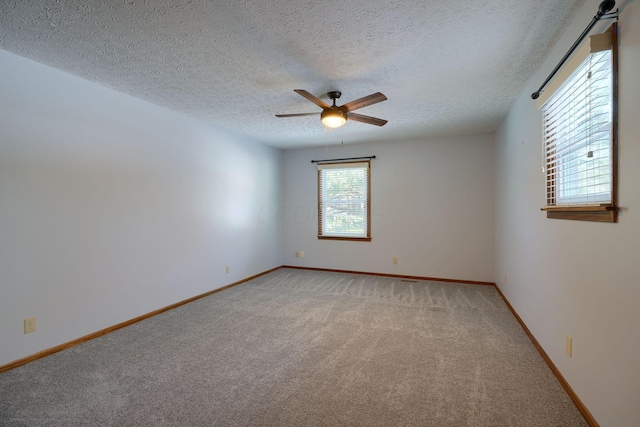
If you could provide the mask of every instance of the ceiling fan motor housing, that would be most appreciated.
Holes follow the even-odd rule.
[[[333,100],[333,105],[328,108],[323,108],[321,115],[321,121],[327,126],[333,128],[342,126],[346,122],[347,118],[347,109],[336,105],[336,99],[339,99],[342,93],[338,91],[331,91],[327,93],[329,98]]]
[[[341,126],[346,122],[347,118],[347,113],[344,109],[335,106],[335,103],[332,107],[324,109],[321,114],[321,121],[327,126],[332,128]]]

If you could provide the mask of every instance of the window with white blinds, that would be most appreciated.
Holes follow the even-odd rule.
[[[370,162],[357,162],[353,163],[332,163],[318,164],[318,238],[324,238],[350,240],[370,240]]]
[[[604,221],[615,220],[614,164],[614,60],[612,32],[591,36],[587,46],[582,48],[582,57],[573,60],[573,68],[560,73],[561,82],[556,82],[551,94],[543,99],[543,159],[546,178],[546,208],[549,217]],[[557,212],[569,208],[573,213],[569,216],[558,216]]]
[[[550,98],[544,108],[543,128],[547,182],[550,191],[547,192],[547,205],[567,205],[582,204],[589,205],[611,202],[611,127],[612,123],[611,104],[611,50],[591,54],[563,86]]]

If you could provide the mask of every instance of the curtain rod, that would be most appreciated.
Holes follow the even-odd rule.
[[[374,156],[362,157],[345,158],[337,159],[314,160],[311,160],[311,163],[330,162],[338,161],[353,160],[372,159],[376,158],[375,154]]]
[[[606,0],[600,3],[597,13],[587,27],[554,69],[536,92],[531,95],[531,99],[537,99],[544,88],[557,72],[590,31],[600,19],[607,19],[617,17],[617,11],[610,14],[607,13],[615,6],[615,1],[611,0]]]

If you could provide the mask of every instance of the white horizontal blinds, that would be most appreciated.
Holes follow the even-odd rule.
[[[611,49],[612,41],[612,37],[610,32],[600,34],[596,34],[588,37],[572,55],[548,84],[544,89],[536,101],[537,107],[541,108],[558,89],[572,76],[576,69],[582,65],[590,54]]]
[[[588,54],[585,58],[548,99],[543,106],[543,148],[547,185],[547,206],[589,205],[611,204],[612,179],[611,175],[612,97],[612,57],[611,50],[603,50]],[[607,33],[597,36],[611,36]]]
[[[355,163],[336,163],[318,164],[319,184],[319,236],[347,237],[368,237],[368,219],[369,203],[368,199],[369,171],[369,162],[359,162]]]

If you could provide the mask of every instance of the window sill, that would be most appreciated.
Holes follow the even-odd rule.
[[[335,240],[352,241],[369,242],[371,241],[371,237],[354,237],[332,236],[318,236],[319,241],[320,240]]]
[[[541,210],[547,212],[547,218],[556,219],[562,219],[588,221],[617,223],[618,208],[610,205],[603,205],[601,206],[552,206],[540,208]]]

